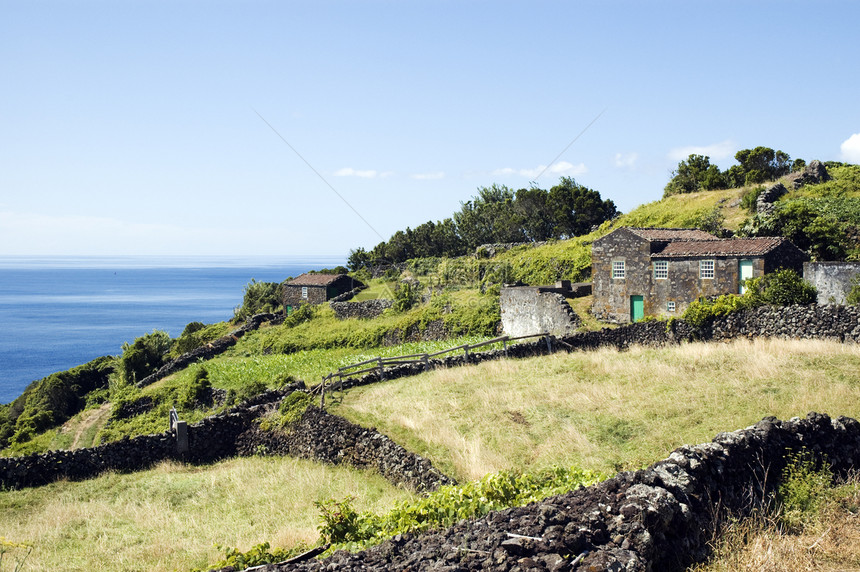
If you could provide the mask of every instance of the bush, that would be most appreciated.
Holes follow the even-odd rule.
[[[802,278],[796,271],[789,269],[780,269],[772,273],[756,278],[747,281],[747,291],[744,296],[749,298],[751,306],[759,306],[768,304],[777,306],[800,305],[806,305],[814,303],[817,297],[817,290]]]
[[[277,312],[282,306],[283,295],[281,283],[262,282],[258,282],[253,278],[250,283],[245,286],[242,306],[237,307],[234,311],[233,323],[239,323],[256,314],[270,312]]]
[[[416,283],[405,281],[399,283],[394,293],[394,300],[393,307],[396,312],[405,312],[412,308],[417,303],[419,296],[419,292],[420,286]]]
[[[826,498],[833,484],[833,476],[829,469],[822,463],[817,463],[813,455],[808,450],[804,449],[795,453],[790,453],[787,457],[787,463],[781,475],[781,481],[777,490],[777,500],[781,509],[781,522],[791,530],[800,527],[809,516],[817,511]]]
[[[192,381],[182,389],[179,397],[178,404],[182,409],[193,409],[200,405],[211,401],[212,392],[212,388],[207,369],[201,366],[195,373]]]
[[[741,198],[741,207],[751,213],[755,213],[757,208],[757,202],[758,198],[765,189],[765,186],[756,186],[746,191]]]
[[[119,371],[124,380],[129,383],[136,383],[155,372],[165,363],[165,359],[172,345],[172,340],[165,331],[156,330],[138,338],[131,344],[125,343],[122,346],[123,353],[119,360]]]
[[[710,299],[700,298],[689,305],[682,318],[695,327],[701,327],[718,317],[745,309],[766,305],[785,306],[798,304],[807,305],[816,302],[817,290],[792,269],[780,269],[774,272],[758,278],[751,279],[746,282],[747,289],[744,295],[727,294]]]

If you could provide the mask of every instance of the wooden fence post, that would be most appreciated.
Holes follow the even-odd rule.
[[[384,380],[384,369],[383,358],[379,357],[378,361],[379,373],[379,377],[381,381]]]
[[[320,406],[321,409],[324,409],[325,405],[325,388],[327,380],[329,376],[323,376],[322,379],[321,389]]]
[[[465,344],[464,347],[465,357],[465,361],[468,363],[470,361],[469,344]]]

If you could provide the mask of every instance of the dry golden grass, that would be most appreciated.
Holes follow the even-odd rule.
[[[410,495],[393,487],[376,474],[319,465],[306,461],[284,458],[237,459],[204,468],[167,463],[149,471],[127,475],[110,474],[87,482],[60,482],[42,488],[0,492],[0,537],[17,542],[26,542],[36,547],[26,562],[26,570],[148,570],[186,570],[217,562],[222,556],[215,544],[246,550],[264,541],[276,546],[294,546],[298,541],[313,542],[319,537],[316,531],[318,513],[312,502],[354,493],[362,510],[384,511]]]
[[[754,518],[728,523],[715,544],[714,556],[709,562],[691,568],[691,572],[714,572],[747,571],[765,572],[806,571],[834,572],[841,571],[860,571],[860,491],[856,480],[836,490],[836,498],[832,498],[818,512],[811,514],[801,530],[794,532],[781,531],[776,518]]]
[[[743,340],[724,344],[688,344],[660,349],[636,348],[620,353],[610,349],[523,360],[497,361],[464,368],[439,370],[418,376],[355,389],[347,393],[335,411],[358,422],[376,427],[461,479],[475,479],[489,472],[509,468],[536,468],[552,464],[573,464],[608,472],[645,465],[664,457],[679,445],[709,441],[718,432],[748,426],[771,414],[784,419],[814,411],[857,417],[860,412],[860,348],[856,346],[823,341]]]

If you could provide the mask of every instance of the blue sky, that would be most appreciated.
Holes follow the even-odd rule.
[[[351,247],[371,247],[397,230],[449,216],[482,187],[497,183],[520,189],[533,181],[548,189],[564,174],[612,199],[623,212],[659,198],[673,168],[692,151],[706,154],[725,169],[737,150],[762,145],[784,150],[794,158],[860,162],[859,2],[729,1],[585,2],[391,1],[237,2],[178,1],[0,1],[0,255],[347,255]]]

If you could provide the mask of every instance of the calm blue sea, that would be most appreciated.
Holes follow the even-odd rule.
[[[245,285],[252,281],[278,282],[309,270],[336,266],[345,262],[343,258],[299,257],[280,259],[257,257],[233,258],[217,257],[0,257],[0,383],[0,403],[10,403],[33,381],[87,362],[98,356],[121,354],[121,345],[155,329],[164,330],[176,338],[190,321],[211,323],[231,319],[235,307],[241,304]]]

